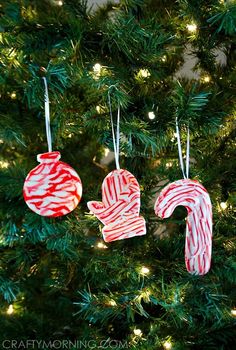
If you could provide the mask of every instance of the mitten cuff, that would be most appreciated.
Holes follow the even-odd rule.
[[[146,234],[146,226],[145,221],[143,217],[139,217],[135,216],[137,217],[127,218],[123,219],[122,221],[113,223],[109,225],[104,226],[103,231],[102,229],[103,237],[105,242],[110,242],[123,239],[144,235]]]
[[[91,201],[87,203],[88,208],[92,211],[97,218],[105,225],[110,223],[112,224],[117,221],[122,214],[127,208],[127,204],[128,203],[123,200],[121,200],[116,202],[109,207],[105,207],[103,203],[101,202]]]

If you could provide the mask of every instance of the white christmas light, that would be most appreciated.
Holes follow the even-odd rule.
[[[102,66],[98,63],[96,63],[93,67],[94,72],[96,73],[100,73]]]
[[[101,249],[107,249],[108,248],[103,242],[99,242],[97,245],[98,248]]]
[[[105,148],[104,152],[105,150],[105,157],[107,157],[110,151],[108,148]]]
[[[236,317],[236,309],[232,309],[231,311],[231,315],[235,317]]]
[[[168,162],[167,164],[166,162],[166,167],[169,168],[173,166],[173,163],[172,162]]]
[[[226,210],[228,205],[227,204],[226,202],[222,202],[221,201],[220,206],[222,210]]]
[[[96,107],[96,110],[99,115],[101,112],[101,108],[98,104]]]
[[[203,81],[206,83],[209,83],[211,79],[210,80],[210,76],[206,75],[208,76],[203,77]]]
[[[162,62],[166,62],[167,58],[167,56],[165,55],[161,58]]]
[[[146,78],[150,76],[150,72],[146,69],[140,69],[139,74],[140,75],[144,78]]]
[[[110,300],[109,303],[109,305],[114,306],[118,305],[117,304],[114,300]]]
[[[154,112],[152,111],[150,112],[148,112],[148,118],[151,120],[155,119],[155,117],[156,117]]]
[[[141,337],[142,335],[142,331],[139,329],[134,329],[134,331],[133,331],[135,335]]]
[[[146,275],[150,272],[149,268],[148,268],[144,266],[143,266],[140,271],[140,272],[142,275]]]
[[[63,1],[59,0],[57,3],[58,6],[63,6]]]
[[[172,345],[170,341],[165,341],[163,345],[163,347],[167,350],[171,349],[172,347]]]
[[[11,306],[10,304],[6,312],[9,316],[10,315],[13,314],[14,310],[12,303]]]
[[[0,168],[8,168],[9,164],[7,161],[0,161]]]
[[[10,96],[12,100],[13,99],[16,99],[16,93],[14,92],[12,92]]]
[[[190,24],[186,24],[188,25],[186,26],[188,31],[194,33],[192,32],[196,32],[197,28],[197,25],[194,23]]]

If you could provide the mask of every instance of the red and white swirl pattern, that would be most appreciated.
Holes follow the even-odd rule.
[[[206,274],[209,271],[211,263],[212,241],[212,207],[209,195],[204,187],[197,181],[187,179],[183,179],[170,184],[164,188],[157,199],[154,207],[156,215],[162,218],[166,218],[170,217],[176,207],[180,205],[186,207],[188,214],[186,221],[185,259],[187,271],[193,274],[202,275]]]
[[[54,217],[66,215],[76,208],[81,198],[82,192],[82,186],[80,178],[73,168],[63,162],[59,161],[60,157],[60,152],[50,152],[38,155],[37,160],[42,163],[29,172],[26,178],[23,189],[23,195],[26,202],[30,209],[41,216]]]
[[[144,235],[146,234],[146,226],[144,218],[139,216],[140,206],[140,190],[139,185],[135,177],[131,173],[126,170],[121,169],[119,170],[115,170],[107,175],[103,182],[102,189],[102,202],[91,201],[87,204],[90,211],[105,225],[102,231],[104,240],[107,242]]]

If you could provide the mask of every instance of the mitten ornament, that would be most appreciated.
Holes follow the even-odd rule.
[[[194,180],[184,179],[170,184],[163,189],[156,201],[154,209],[155,210],[155,214],[162,218],[167,218],[171,216],[175,208],[180,205],[186,207],[188,214],[186,221],[185,257],[185,262],[187,271],[193,274],[202,275],[206,274],[209,271],[211,263],[212,239],[212,208],[209,195],[204,187],[198,182]]]
[[[59,152],[50,152],[37,155],[37,160],[41,163],[31,171],[26,178],[23,189],[23,195],[26,203],[31,210],[42,216],[54,217],[66,215],[75,209],[81,199],[82,191],[82,186],[81,181],[78,175],[72,167],[65,163],[60,161],[59,160],[61,156]]]
[[[120,107],[118,103],[116,138],[114,129],[111,104],[110,95],[108,93],[111,121],[112,133],[115,157],[116,167],[117,169],[108,174],[104,180],[102,186],[102,202],[91,201],[87,203],[89,210],[105,225],[102,230],[103,238],[107,242],[129,238],[146,234],[146,227],[144,217],[139,216],[140,206],[140,190],[139,185],[135,177],[127,170],[120,169],[119,160],[119,137]]]
[[[178,145],[180,164],[183,174],[184,179],[175,182],[170,184],[163,189],[156,201],[154,208],[156,215],[162,218],[167,218],[171,216],[175,208],[180,205],[186,207],[188,214],[186,221],[185,257],[186,270],[192,274],[203,275],[209,271],[211,263],[212,243],[212,207],[209,195],[204,187],[197,181],[188,179],[189,173],[189,142],[190,138],[188,129],[186,157],[186,175],[185,173],[182,153],[180,136],[177,118],[176,120],[176,130]]]
[[[131,173],[126,170],[121,169],[117,169],[108,174],[104,180],[102,186],[102,202],[91,201],[87,204],[90,211],[94,213],[97,218],[105,225],[102,230],[103,238],[107,242],[144,235],[146,234],[146,227],[144,217],[139,216],[140,206],[140,190],[139,185],[135,177]]]
[[[81,198],[82,192],[82,186],[80,178],[73,168],[63,162],[59,161],[61,156],[59,152],[52,152],[52,145],[50,125],[49,106],[48,90],[46,78],[43,78],[45,87],[45,118],[48,149],[48,153],[39,154],[36,159],[41,163],[28,174],[24,183],[23,191],[23,195],[26,203],[30,209],[41,216],[54,217],[66,215],[76,208]]]

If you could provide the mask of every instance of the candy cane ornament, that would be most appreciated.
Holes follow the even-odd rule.
[[[49,152],[37,155],[37,160],[41,163],[29,172],[24,183],[23,191],[23,195],[26,203],[30,209],[41,216],[54,217],[62,216],[67,214],[74,210],[80,201],[82,194],[82,184],[79,176],[74,169],[64,162],[59,161],[60,157],[61,157],[60,152],[52,151],[52,144],[50,126],[48,89],[46,78],[43,78],[45,86],[45,115],[46,131],[48,147],[48,151]]]
[[[108,94],[108,99],[110,110],[112,133],[115,157],[116,167],[117,169],[109,173],[104,180],[102,186],[102,202],[91,201],[87,203],[89,210],[105,225],[102,230],[103,237],[106,242],[110,242],[118,240],[125,239],[146,234],[146,225],[143,217],[139,216],[140,206],[140,190],[139,185],[135,177],[128,170],[120,169],[119,160],[119,138],[120,106],[118,105],[116,138],[114,127],[111,107],[110,94]]]
[[[210,197],[205,188],[197,181],[188,179],[189,171],[189,128],[188,130],[186,160],[186,173],[185,173],[182,153],[180,136],[177,118],[176,119],[176,129],[180,164],[183,174],[184,179],[177,181],[166,186],[161,192],[155,203],[154,209],[156,215],[162,218],[167,218],[171,216],[175,208],[180,205],[185,207],[188,213],[186,221],[185,257],[186,270],[192,274],[203,275],[209,271],[211,265],[212,243],[212,207]]]
[[[212,208],[209,195],[204,187],[197,181],[187,179],[183,179],[170,184],[163,189],[156,201],[154,209],[155,210],[155,214],[162,218],[167,218],[171,216],[175,208],[180,205],[186,207],[188,214],[186,221],[185,257],[186,270],[192,274],[203,275],[209,271],[211,263],[212,239]]]

